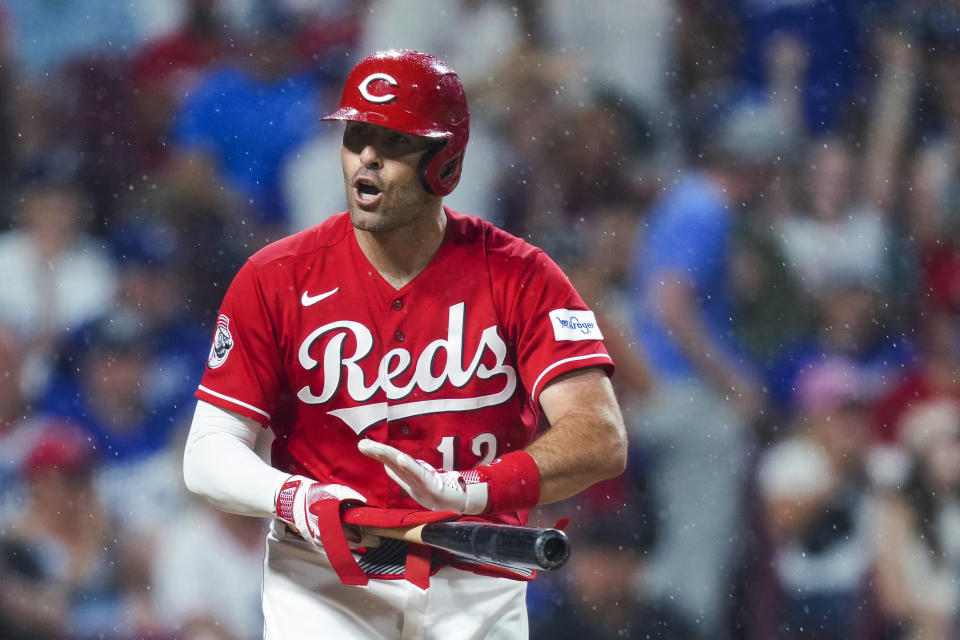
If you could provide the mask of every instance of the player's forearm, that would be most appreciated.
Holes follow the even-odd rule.
[[[600,370],[587,374],[574,384],[548,386],[540,397],[552,427],[526,449],[536,463],[540,473],[540,505],[565,499],[602,480],[620,475],[624,471],[627,457],[627,440],[625,427],[608,378]],[[561,393],[569,397],[558,415],[555,409],[551,410],[553,395]]]
[[[576,415],[565,421],[563,434],[553,438],[549,432],[526,449],[536,463],[540,473],[540,505],[559,501],[577,494],[595,483],[622,474],[626,463],[626,439],[622,432],[615,427],[612,421],[599,421],[596,416]]]
[[[271,467],[252,450],[260,427],[255,422],[199,401],[185,449],[183,467],[185,484],[189,490],[203,497],[219,509],[238,514],[259,517],[273,517],[277,492],[289,475]]]

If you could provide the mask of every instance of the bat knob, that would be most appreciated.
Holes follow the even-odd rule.
[[[560,568],[566,562],[570,555],[571,546],[568,538],[563,531],[556,529],[547,529],[542,532],[535,542],[535,553],[538,565],[543,569],[548,570]]]

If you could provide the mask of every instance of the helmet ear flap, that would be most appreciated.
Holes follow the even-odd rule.
[[[463,152],[460,152],[443,166],[439,174],[439,179],[444,182],[452,176],[460,173],[463,156]]]
[[[462,148],[451,156],[449,151],[454,151],[453,147],[447,150],[449,140],[442,140],[427,150],[421,158],[418,164],[418,172],[421,183],[428,192],[435,195],[446,196],[455,188],[459,181],[464,153]]]
[[[436,156],[441,150],[445,144],[445,141],[442,141],[428,148],[421,158],[418,164],[418,174],[422,185],[427,192],[434,195],[446,195],[444,194],[438,194],[431,183],[431,179],[428,176],[430,170],[430,166]]]
[[[460,179],[462,168],[462,163],[464,154],[462,150],[455,154],[453,158],[448,160],[444,163],[435,179],[436,186],[435,191],[442,193],[442,195],[448,195],[458,184]]]

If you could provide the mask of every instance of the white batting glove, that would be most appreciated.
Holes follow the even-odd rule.
[[[385,472],[418,503],[430,510],[448,510],[466,514],[478,514],[484,512],[488,502],[488,487],[486,482],[474,482],[469,476],[456,471],[439,471],[424,461],[415,459],[391,446],[368,439],[361,439],[357,447],[362,453],[384,464]]]
[[[302,476],[292,475],[285,482],[278,493],[275,503],[277,517],[295,529],[298,534],[316,549],[321,549],[322,545],[318,523],[318,516],[309,509],[316,502],[330,499],[355,501],[366,503],[366,498],[352,488],[337,484],[323,484]],[[359,528],[343,525],[344,533],[351,547],[362,546],[366,547],[377,546],[380,541],[378,537],[363,533]]]

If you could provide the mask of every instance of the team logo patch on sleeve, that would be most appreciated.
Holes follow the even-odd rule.
[[[229,330],[229,319],[225,314],[220,314],[218,318],[215,334],[208,360],[207,368],[215,369],[222,365],[226,360],[230,350],[235,345],[231,334]]]
[[[555,309],[549,313],[556,341],[602,340],[603,337],[597,325],[593,311],[581,310]]]

